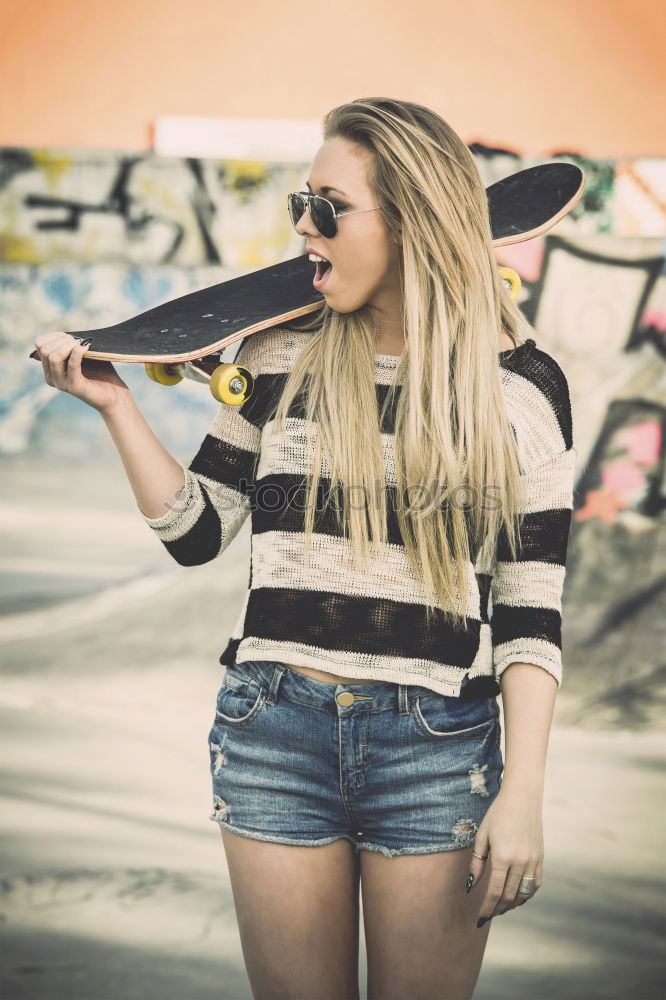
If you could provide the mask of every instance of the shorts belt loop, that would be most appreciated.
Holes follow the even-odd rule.
[[[280,683],[287,669],[279,662],[275,664],[275,665],[268,692],[266,702],[269,705],[274,706],[277,700]]]
[[[399,704],[399,715],[408,715],[410,711],[408,686],[403,684],[399,684],[398,700]]]

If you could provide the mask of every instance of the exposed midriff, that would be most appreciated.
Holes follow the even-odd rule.
[[[359,679],[347,677],[343,677],[329,672],[324,672],[308,667],[292,665],[287,663],[285,666],[289,668],[305,675],[317,681],[334,684],[356,684],[373,683],[375,679]]]

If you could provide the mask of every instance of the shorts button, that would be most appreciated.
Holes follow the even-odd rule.
[[[354,694],[348,691],[344,691],[337,695],[336,699],[339,705],[343,707],[347,707],[351,706],[355,702],[355,698]]]

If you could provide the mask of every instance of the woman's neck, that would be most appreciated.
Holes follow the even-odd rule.
[[[387,344],[377,343],[376,348],[376,354],[399,356],[404,352],[404,340],[402,344]]]

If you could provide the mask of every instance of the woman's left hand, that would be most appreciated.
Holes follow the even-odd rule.
[[[509,788],[505,783],[487,811],[476,835],[473,851],[487,860],[471,856],[470,872],[474,877],[472,889],[481,879],[487,866],[491,867],[485,895],[479,913],[479,920],[483,922],[525,903],[534,896],[518,893],[522,877],[535,877],[534,890],[538,890],[542,883],[544,850],[543,841],[542,801],[541,795],[532,795],[523,788]]]

